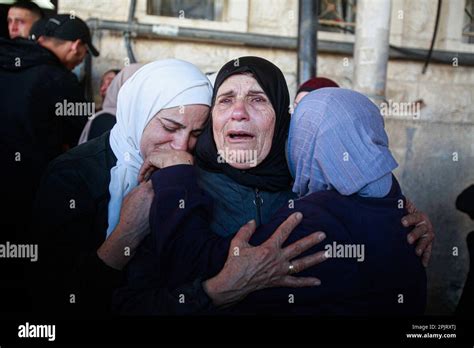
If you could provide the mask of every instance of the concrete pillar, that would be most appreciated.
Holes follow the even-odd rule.
[[[354,50],[354,69],[353,88],[371,98],[376,102],[384,100],[389,50],[390,18],[391,10],[391,0],[359,0],[357,3],[356,26],[356,30]]]

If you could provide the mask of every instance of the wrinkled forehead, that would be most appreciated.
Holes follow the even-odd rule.
[[[247,93],[250,91],[265,93],[263,89],[258,82],[254,76],[251,72],[240,73],[234,74],[230,76],[222,82],[217,91],[216,96],[219,96],[225,94],[242,92],[240,93]]]

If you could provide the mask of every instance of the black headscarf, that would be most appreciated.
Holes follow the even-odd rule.
[[[233,75],[248,72],[252,73],[272,104],[276,116],[274,133],[270,151],[266,158],[257,166],[246,170],[236,169],[226,163],[219,163],[217,150],[213,135],[212,120],[207,124],[205,130],[198,139],[196,150],[197,163],[202,168],[209,171],[224,173],[240,184],[268,191],[280,191],[289,189],[292,180],[287,165],[285,153],[285,144],[288,133],[290,120],[289,107],[290,102],[288,88],[283,74],[279,68],[272,63],[262,58],[247,56],[230,61],[221,68],[216,78],[213,92],[212,107],[214,104],[218,89],[227,78]]]

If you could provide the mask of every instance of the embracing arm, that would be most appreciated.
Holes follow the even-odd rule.
[[[193,167],[185,165],[169,168],[165,165],[159,165],[162,169],[152,177],[155,194],[150,220],[152,260],[158,260],[159,266],[155,269],[146,266],[147,262],[136,263],[137,255],[130,265],[137,268],[135,273],[146,272],[119,291],[121,306],[129,312],[130,305],[138,302],[162,304],[163,308],[172,308],[160,300],[163,287],[173,289],[181,283],[199,280],[203,275],[210,278],[202,282],[202,288],[215,306],[227,306],[239,301],[255,290],[276,286],[299,287],[319,285],[319,280],[311,277],[295,277],[288,274],[289,261],[318,243],[325,237],[322,233],[314,233],[284,248],[281,246],[302,219],[301,214],[295,213],[279,226],[268,240],[256,247],[250,246],[249,241],[255,229],[255,222],[250,222],[243,226],[232,240],[221,238],[213,234],[209,227],[210,201],[203,192],[199,189]],[[324,253],[318,253],[292,262],[299,271],[324,261]],[[152,312],[163,314],[159,307]],[[157,268],[161,274],[157,281]],[[163,160],[164,156],[161,152],[159,160]],[[141,175],[142,180],[147,175]],[[143,285],[143,278],[147,279]],[[142,285],[136,285],[141,281]]]
[[[316,278],[288,276],[288,262],[321,241],[325,236],[321,233],[314,233],[290,245],[286,248],[281,248],[291,232],[302,219],[302,215],[298,213],[292,215],[282,224],[270,238],[257,247],[252,247],[249,242],[256,228],[254,220],[244,225],[233,239],[221,237],[212,232],[209,222],[212,216],[212,203],[210,197],[198,186],[196,169],[188,164],[168,167],[155,172],[152,177],[155,195],[150,216],[151,233],[154,240],[154,251],[167,271],[167,283],[173,286],[190,281],[196,277],[210,278],[203,283],[203,287],[216,305],[228,306],[239,301],[252,292],[261,289],[278,286],[298,287],[319,285],[320,281]],[[324,260],[324,252],[292,262],[299,271],[305,269]]]
[[[408,234],[407,239],[410,245],[416,242],[416,254],[422,257],[422,262],[425,267],[427,267],[431,258],[432,248],[435,237],[433,226],[429,218],[425,213],[418,211],[412,202],[407,199],[407,208],[409,215],[402,217],[402,224],[406,227],[414,226],[414,229]]]

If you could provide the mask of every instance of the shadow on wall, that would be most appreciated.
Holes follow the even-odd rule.
[[[472,222],[468,216],[458,211],[455,205],[456,198],[462,190],[474,182],[474,149],[471,144],[474,137],[474,124],[454,124],[422,121],[386,119],[385,123],[390,139],[390,146],[400,166],[395,173],[401,184],[405,195],[414,202],[417,208],[427,213],[435,228],[436,238],[430,265],[427,270],[428,278],[428,304],[426,314],[440,315],[453,313],[459,300],[467,274],[469,263],[469,257],[466,241],[467,233],[472,230]]]

